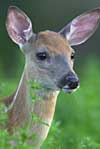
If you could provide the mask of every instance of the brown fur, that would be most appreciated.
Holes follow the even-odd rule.
[[[32,134],[36,134],[36,141],[35,139],[34,144],[36,144],[36,146],[40,146],[46,137],[48,133],[53,117],[55,109],[56,101],[58,93],[54,92],[49,92],[51,93],[46,92],[42,100],[43,101],[36,101],[33,110],[36,115],[39,118],[46,124],[38,124],[38,123],[33,121],[31,124],[30,132],[30,136]],[[24,74],[23,80],[21,85],[15,102],[12,108],[8,113],[9,119],[8,123],[7,128],[10,133],[12,133],[14,128],[19,127],[21,127],[29,123],[30,119],[30,112],[32,112],[32,105],[28,96],[27,84],[26,81],[27,79]],[[8,99],[8,100],[11,99],[12,96],[11,95]],[[31,143],[31,140],[29,140],[29,143]],[[5,102],[4,102],[5,104],[7,103]]]
[[[38,34],[38,38],[35,43],[36,48],[37,47],[41,47],[45,45],[47,45],[45,46],[49,49],[50,53],[59,54],[61,54],[68,55],[70,52],[71,51],[69,46],[68,41],[59,34],[55,32],[47,31],[45,32],[41,32]]]
[[[42,101],[40,102],[37,101],[35,104],[34,109],[34,113],[35,111],[36,117],[37,115],[39,119],[40,118],[44,124],[41,123],[39,124],[33,122],[31,131],[31,135],[33,131],[35,133],[37,134],[37,138],[35,143],[39,145],[39,147],[47,136],[49,129],[51,125],[52,120],[54,115],[56,103],[57,97],[58,94],[56,92],[53,96],[53,93],[52,93],[48,95],[48,92]]]
[[[44,96],[42,98],[42,102],[36,101],[34,107],[33,111],[43,122],[47,124],[48,125],[42,124],[37,124],[36,122],[32,122],[30,130],[30,134],[35,133],[37,136],[37,138],[35,142],[34,143],[39,145],[36,146],[40,146],[46,137],[48,133],[53,117],[55,109],[56,101],[58,93],[53,91],[48,92],[46,91]],[[12,108],[8,113],[9,117],[8,125],[7,128],[9,132],[12,132],[14,128],[18,127],[22,127],[30,121],[30,112],[32,112],[32,106],[29,93],[29,88],[27,82],[26,84],[26,80],[28,80],[27,75],[27,71],[26,69],[21,85],[17,94],[16,100]],[[46,46],[50,52],[51,53],[56,54],[54,55],[61,54],[66,55],[68,58],[71,52],[71,48],[68,46],[68,42],[62,37],[58,34],[53,32],[45,31],[47,32],[40,32],[38,35],[37,39],[34,44],[36,48],[43,47],[41,46]],[[14,97],[15,93],[14,94],[4,101],[5,105],[9,105]],[[31,142],[30,140],[29,142]]]
[[[22,83],[19,90],[17,95],[16,100],[12,108],[8,113],[9,117],[8,127],[8,131],[11,132],[13,131],[13,128],[17,127],[21,127],[25,124],[25,120],[26,122],[28,118],[29,120],[29,111],[28,111],[29,109],[27,101],[29,99],[26,99],[27,92],[26,88],[27,88],[24,81],[22,81]],[[24,76],[23,80],[26,78]]]

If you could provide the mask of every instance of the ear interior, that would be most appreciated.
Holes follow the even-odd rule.
[[[96,30],[98,26],[100,19],[100,8],[95,8],[97,9],[94,9],[85,13],[84,13],[81,15],[72,20],[72,22],[70,23],[62,29],[59,33],[65,37],[66,37],[70,44],[71,45],[78,45],[83,43],[91,37],[92,35]]]
[[[22,44],[22,45],[26,43],[26,42],[32,35],[32,25],[31,21],[25,13],[23,12],[18,8],[14,6],[10,6],[12,7],[9,7],[8,12],[6,24],[6,27],[9,35],[13,41],[19,45]]]

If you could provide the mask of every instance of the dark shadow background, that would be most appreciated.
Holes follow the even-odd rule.
[[[13,43],[8,36],[5,26],[5,22],[7,13],[8,6],[12,5],[16,5],[17,6],[21,9],[26,12],[26,13],[31,19],[33,23],[33,29],[36,33],[43,30],[49,30],[58,31],[66,24],[75,17],[88,10],[100,6],[100,1],[98,0],[83,0],[85,1],[79,0],[74,1],[72,0],[69,1],[65,0],[38,0],[1,0],[0,5],[0,72],[4,72],[5,77],[13,78],[17,76],[18,77],[22,71],[22,70],[24,63],[24,58],[19,49],[18,46]],[[97,31],[90,40],[83,44],[84,45],[76,46],[75,49],[77,50],[76,55],[76,63],[75,65],[76,69],[80,68],[89,57],[91,55],[93,55],[93,57],[97,57],[99,60],[100,54],[100,42],[99,44],[100,38],[100,26]]]

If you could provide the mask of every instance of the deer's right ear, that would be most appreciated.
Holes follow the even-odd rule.
[[[32,29],[32,25],[31,21],[25,13],[23,12],[18,8],[14,6],[10,6],[8,10],[7,20],[6,22],[6,26],[8,33],[12,40],[20,46],[24,45],[32,35],[33,34]]]

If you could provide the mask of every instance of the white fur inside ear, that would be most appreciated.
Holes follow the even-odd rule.
[[[10,7],[8,10],[8,12],[6,24],[7,30],[9,35],[13,41],[21,47],[22,47],[23,43],[24,44],[31,38],[32,34],[32,25],[31,21],[27,15],[22,11],[19,8],[15,7]]]
[[[75,30],[75,27],[71,25],[70,27],[70,31],[67,35],[66,33],[66,39],[69,40],[70,40],[71,36]]]
[[[72,22],[71,22],[62,29],[59,33],[65,37],[69,42],[69,43],[71,46],[76,45],[78,45],[84,43],[86,41],[93,35],[97,28],[100,20],[100,8],[96,8],[96,9],[91,10],[87,12],[86,12],[72,20]]]
[[[33,33],[32,32],[32,24],[30,23],[28,28],[25,30],[23,30],[23,32],[25,36],[27,41],[30,39]]]

